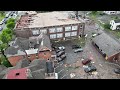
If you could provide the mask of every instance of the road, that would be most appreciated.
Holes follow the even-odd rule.
[[[1,25],[0,26],[1,28],[2,26],[3,30],[7,28],[5,23]],[[2,32],[3,31],[0,31],[0,35]],[[6,15],[8,12],[5,12]],[[12,17],[10,16],[12,19],[13,17],[12,15]],[[5,19],[8,20],[10,18]],[[12,12],[12,11],[11,10],[11,12]]]

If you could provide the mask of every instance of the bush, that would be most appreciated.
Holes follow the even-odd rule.
[[[104,24],[104,28],[106,29],[110,29],[110,26],[112,25],[108,24]]]
[[[7,67],[12,67],[12,66],[8,60],[4,55],[1,55],[1,65],[3,65]]]

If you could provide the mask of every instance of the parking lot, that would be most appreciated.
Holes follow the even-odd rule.
[[[81,41],[79,39],[77,43],[77,40],[73,40],[61,42],[60,42],[55,45],[61,46],[65,46],[66,48],[65,50],[67,58],[63,61],[63,65],[59,68],[58,72],[61,71],[58,75],[59,75],[61,80],[61,77],[65,77],[62,79],[70,79],[71,77],[70,73],[71,74],[74,74],[72,78],[73,79],[116,79],[120,78],[120,76],[114,73],[113,69],[114,69],[119,66],[117,66],[105,60],[102,56],[95,48],[91,43],[91,39],[90,39],[93,31],[94,32],[98,32],[95,29],[90,26],[86,26],[86,34],[88,34],[88,38],[83,42],[87,42],[82,47],[84,51],[83,52],[75,53],[74,52],[74,51],[71,46],[74,44],[80,44]],[[81,62],[82,58],[86,59],[87,58],[91,59],[92,60],[92,64],[97,68],[97,71],[91,75],[88,74],[84,72],[84,66]],[[61,61],[60,63],[62,63]]]

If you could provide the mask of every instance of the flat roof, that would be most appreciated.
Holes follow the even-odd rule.
[[[31,49],[29,50],[25,50],[28,55],[31,54],[36,54],[38,51],[38,49]]]
[[[108,57],[118,53],[120,52],[120,43],[118,42],[114,39],[105,33],[101,33],[103,34],[97,36],[94,38],[93,39],[94,42],[98,45],[100,49],[102,49],[103,52],[106,53],[106,54]]]
[[[21,17],[16,28],[25,28],[23,27],[32,28],[42,27],[55,26],[61,25],[76,24],[81,23],[81,21],[75,20],[68,18],[70,14],[67,12],[55,12],[57,11],[53,12],[41,13],[39,13],[35,15],[25,15],[21,16]]]

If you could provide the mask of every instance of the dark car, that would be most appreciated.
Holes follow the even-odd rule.
[[[57,49],[56,52],[57,53],[61,51],[62,50]]]
[[[117,74],[120,74],[120,68],[116,68],[115,70],[114,68],[114,72]]]
[[[83,70],[87,73],[92,72],[97,70],[97,68],[95,66],[91,65],[89,66],[87,67],[89,68],[86,68]]]
[[[91,62],[91,60],[90,59],[86,59],[82,61],[82,64],[85,65]]]
[[[79,46],[79,45],[72,45],[72,49],[82,48]]]
[[[61,51],[57,53],[57,57],[59,57],[64,54],[66,53],[63,51]]]
[[[57,60],[58,62],[63,61],[66,57],[66,55],[64,54],[62,55],[60,56],[62,57],[58,57]]]

